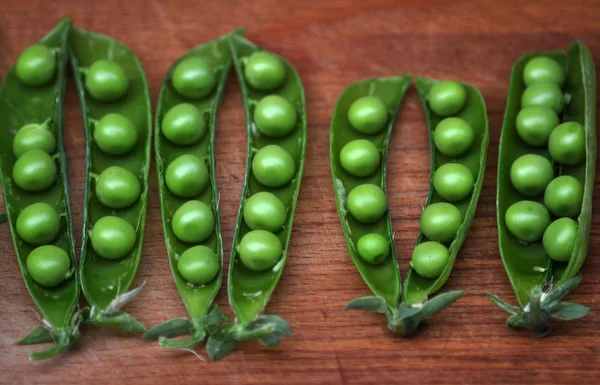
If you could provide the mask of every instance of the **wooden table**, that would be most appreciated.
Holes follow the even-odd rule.
[[[192,47],[215,38],[241,25],[248,27],[248,38],[294,63],[303,79],[308,102],[309,136],[307,161],[287,267],[267,311],[287,318],[294,330],[294,336],[274,350],[250,342],[219,363],[203,363],[190,353],[162,350],[157,344],[111,330],[87,329],[73,351],[47,362],[30,363],[26,355],[34,348],[11,345],[39,324],[36,309],[23,284],[7,227],[0,228],[0,253],[3,257],[0,281],[0,384],[284,384],[417,384],[600,383],[600,311],[594,309],[584,320],[557,324],[552,336],[541,340],[504,326],[506,315],[481,295],[484,290],[515,300],[498,254],[495,208],[497,146],[511,67],[520,54],[534,50],[565,48],[575,37],[583,40],[600,62],[600,1],[533,2],[503,1],[380,0],[362,1],[292,1],[274,0],[194,2],[179,0],[128,1],[118,0],[86,1],[4,0],[0,17],[0,73],[5,73],[23,49],[51,30],[59,16],[71,16],[77,26],[119,38],[138,54],[148,74],[153,102],[157,97],[161,80],[173,60]],[[389,76],[408,72],[435,78],[450,78],[472,83],[481,89],[488,104],[491,138],[485,182],[473,228],[444,290],[467,288],[466,297],[432,319],[413,339],[400,339],[387,332],[382,316],[341,310],[349,300],[370,293],[349,260],[335,208],[329,165],[329,120],[338,96],[348,84],[368,77]],[[429,151],[424,115],[413,87],[405,99],[390,147],[388,189],[397,249],[404,273],[418,232],[418,220],[428,187]],[[172,280],[163,239],[155,172],[153,166],[143,258],[136,282],[149,281],[142,293],[126,310],[148,326],[186,313]],[[217,174],[226,260],[229,253],[243,177],[245,150],[245,121],[238,84],[232,76],[219,115],[217,141]],[[66,103],[66,132],[77,239],[81,233],[84,157],[82,121],[74,85],[69,81]],[[595,215],[583,283],[570,299],[593,307],[600,299],[600,216]],[[228,304],[224,286],[216,300],[223,308]]]

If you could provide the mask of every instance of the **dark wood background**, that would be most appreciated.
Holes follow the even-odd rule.
[[[3,0],[0,12],[0,73],[5,73],[25,47],[40,39],[62,15],[72,17],[76,26],[116,37],[137,53],[147,72],[154,103],[162,78],[172,61],[189,49],[244,25],[249,39],[287,58],[298,70],[304,82],[308,102],[309,132],[307,160],[288,263],[267,311],[285,317],[294,328],[294,336],[274,350],[249,342],[228,358],[216,363],[203,363],[190,353],[163,350],[154,343],[110,330],[86,329],[74,350],[47,362],[30,363],[26,356],[33,348],[12,345],[38,324],[35,307],[22,282],[7,226],[0,228],[0,384],[282,384],[417,384],[600,383],[600,311],[595,309],[582,321],[556,324],[553,334],[544,340],[505,327],[505,314],[480,295],[485,290],[515,300],[498,254],[495,209],[497,147],[511,65],[526,51],[566,48],[573,39],[583,39],[600,63],[600,1],[539,1],[343,0],[194,1],[174,0],[132,1]],[[444,290],[467,289],[467,295],[449,309],[436,316],[412,339],[400,339],[388,333],[381,315],[341,311],[347,301],[370,293],[349,260],[336,211],[329,168],[329,121],[338,96],[348,84],[367,78],[408,73],[436,78],[451,78],[471,83],[481,89],[488,105],[491,138],[485,182],[473,227]],[[418,232],[418,220],[428,187],[429,151],[424,115],[413,87],[405,99],[390,147],[388,189],[397,249],[404,273]],[[126,310],[148,326],[176,316],[187,316],[171,277],[163,239],[154,165],[143,256],[136,283],[149,279],[144,291]],[[243,178],[245,150],[245,120],[237,81],[231,77],[219,116],[217,140],[217,176],[221,197],[221,213],[226,261],[229,253]],[[70,80],[66,102],[66,132],[77,239],[81,233],[84,156],[82,121],[74,86]],[[600,216],[595,215],[583,283],[569,299],[593,307],[600,301]],[[222,307],[227,305],[225,285],[216,300]],[[595,195],[595,206],[600,205],[600,195]]]

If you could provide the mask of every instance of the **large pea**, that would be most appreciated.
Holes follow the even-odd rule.
[[[459,156],[463,154],[472,146],[474,139],[474,133],[472,127],[463,119],[454,117],[450,117],[439,122],[433,133],[434,142],[438,150],[443,154],[450,157]]]
[[[556,113],[560,113],[562,111],[564,104],[563,94],[559,86],[553,83],[536,83],[526,88],[522,95],[521,102],[521,108],[536,106],[552,108]]]
[[[435,172],[433,178],[433,186],[438,194],[447,201],[454,202],[462,200],[468,197],[474,189],[474,178],[470,169],[462,164],[454,163],[446,163],[438,168]]]
[[[508,208],[505,214],[505,222],[510,232],[518,239],[524,242],[536,242],[542,239],[544,233],[550,223],[550,216],[547,209],[541,204],[533,201],[529,201],[525,200],[514,203]]]
[[[559,86],[563,86],[565,79],[565,72],[561,66],[554,60],[545,56],[539,56],[529,60],[524,67],[523,75],[523,79],[526,85],[528,85],[543,83],[553,83]]]
[[[193,105],[188,103],[180,103],[169,109],[163,118],[161,126],[161,131],[166,138],[171,142],[180,145],[190,145],[199,141],[204,135],[206,131],[206,123],[199,109]]]
[[[568,262],[573,252],[577,237],[577,233],[578,223],[570,218],[559,218],[550,224],[544,233],[543,238],[543,246],[549,256],[554,260],[560,262]]]
[[[387,199],[385,193],[379,186],[372,184],[363,184],[352,189],[348,195],[347,204],[350,212],[354,218],[363,223],[371,223],[381,218],[387,209]]]
[[[530,145],[537,147],[541,147],[547,144],[551,134],[555,128],[559,125],[559,119],[557,113],[550,107],[532,106],[521,109],[516,118],[516,126],[517,132],[523,141]]]
[[[62,249],[53,245],[46,245],[35,248],[27,257],[26,262],[27,271],[34,281],[40,285],[46,287],[55,287],[59,285],[71,275],[71,262],[68,254]]]
[[[205,246],[199,245],[190,248],[181,254],[177,263],[177,268],[182,277],[187,281],[193,284],[202,285],[209,283],[217,276],[221,268],[219,261],[213,250]]]
[[[259,182],[265,186],[274,188],[283,186],[291,182],[296,172],[296,168],[294,160],[290,154],[284,149],[277,145],[267,145],[259,150],[254,156],[252,163],[252,171],[254,176]]]
[[[244,74],[247,81],[250,85],[253,88],[260,91],[271,91],[281,86],[285,80],[286,74],[285,67],[278,57],[268,52],[262,51],[258,51],[253,53],[248,57],[244,67]]]
[[[257,192],[245,201],[243,211],[243,218],[248,227],[253,230],[266,230],[271,232],[275,232],[282,229],[287,218],[287,213],[285,205],[274,194],[267,192]]]
[[[27,152],[18,158],[13,167],[13,180],[18,186],[24,190],[34,192],[40,192],[46,190],[52,186],[55,182],[57,174],[57,169],[54,160],[45,152],[39,149],[35,149]]]
[[[25,241],[34,245],[41,245],[51,243],[58,235],[60,228],[60,220],[59,216],[54,208],[46,203],[41,202],[30,205],[23,209],[19,215],[16,222],[16,229],[19,236]]]
[[[457,82],[451,81],[441,81],[436,83],[431,87],[428,98],[430,107],[437,115],[444,116],[449,116],[454,115],[461,111],[466,102],[467,95],[463,86]]]
[[[189,198],[198,195],[205,189],[208,184],[209,178],[208,168],[202,160],[195,156],[190,154],[183,154],[171,162],[167,167],[165,175],[165,179],[167,187],[172,193],[180,197]]]
[[[583,184],[577,179],[568,175],[564,175],[556,178],[549,183],[545,191],[544,198],[544,204],[553,215],[561,217],[576,217],[581,211],[583,200]]]
[[[201,201],[192,200],[185,203],[179,207],[173,216],[171,225],[173,232],[178,239],[188,243],[197,243],[205,241],[211,235],[214,230],[214,216],[210,207]]]
[[[296,126],[297,120],[297,112],[293,105],[286,99],[278,95],[267,95],[257,103],[254,113],[254,119],[256,126],[261,133],[269,137],[278,138],[283,137],[291,133]]]
[[[423,210],[420,220],[420,224],[421,230],[426,237],[433,241],[444,243],[452,241],[455,237],[458,230],[462,222],[462,215],[456,206],[450,203],[441,202],[431,204]]]
[[[554,177],[554,169],[551,162],[545,157],[535,154],[526,154],[516,159],[511,166],[510,174],[510,178],[513,185],[521,194],[532,197],[541,195]]]
[[[363,235],[357,242],[357,251],[360,257],[367,262],[374,265],[382,263],[389,256],[390,250],[390,242],[380,234],[374,233]]]
[[[238,253],[243,264],[251,270],[256,271],[264,271],[273,268],[281,258],[282,254],[282,245],[278,238],[271,232],[263,230],[252,230],[244,235],[238,247]]]
[[[56,70],[56,61],[54,53],[46,46],[42,44],[35,44],[25,49],[20,55],[15,65],[15,72],[18,79],[22,82],[30,86],[41,86],[49,82],[55,76]]]
[[[184,59],[177,64],[172,75],[172,85],[178,93],[188,98],[195,99],[199,99],[208,96],[216,86],[217,80],[214,69],[210,63],[202,57],[192,56]]]
[[[138,179],[131,171],[119,166],[113,166],[104,170],[99,176],[96,181],[96,185],[95,189],[96,195],[101,203],[109,208],[120,209],[128,207],[137,201],[141,193],[141,187]]]
[[[350,107],[348,113],[348,118],[351,126],[361,133],[371,135],[380,132],[384,127],[388,119],[388,115],[387,108],[380,99],[374,96],[364,96],[354,101]]]
[[[444,270],[450,258],[449,251],[445,246],[437,242],[429,241],[427,242],[423,242],[416,246],[412,253],[411,266],[420,276],[431,279],[439,277]]]
[[[85,77],[85,86],[92,97],[97,100],[107,102],[112,102],[117,100],[125,95],[129,87],[129,81],[125,72],[121,66],[117,62],[109,60],[98,60],[91,65]]]
[[[21,156],[25,153],[31,150],[38,149],[50,154],[54,153],[56,146],[56,140],[54,136],[50,131],[46,125],[33,123],[24,126],[18,130],[13,140],[13,152],[17,158]]]
[[[549,153],[554,160],[562,164],[574,166],[580,164],[585,161],[586,153],[585,145],[586,141],[584,127],[580,124],[576,122],[565,122],[554,129],[550,136],[548,144]]]
[[[106,216],[99,219],[94,225],[91,232],[91,243],[93,248],[97,254],[104,258],[112,260],[121,258],[128,254],[134,247],[136,239],[136,235],[134,227],[123,219],[115,216]]]
[[[108,113],[99,120],[95,125],[93,133],[94,141],[103,152],[113,155],[121,155],[130,152],[134,147],[138,139],[137,130],[133,122],[123,115],[115,113]]]
[[[342,149],[340,153],[340,162],[343,168],[349,173],[354,176],[361,177],[365,177],[371,175],[379,168],[381,161],[380,153],[376,146],[370,141],[363,139],[356,139],[346,144]]]

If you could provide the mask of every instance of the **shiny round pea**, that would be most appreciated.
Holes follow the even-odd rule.
[[[273,268],[281,258],[282,254],[282,246],[280,240],[271,232],[263,230],[252,230],[244,235],[238,247],[238,252],[241,260],[244,265],[251,270],[256,271],[264,271]]]
[[[374,173],[380,165],[381,161],[380,153],[376,146],[370,141],[363,139],[356,139],[346,144],[342,149],[340,153],[340,162],[345,171],[354,176],[361,177],[365,177]]]
[[[439,277],[444,270],[450,258],[449,251],[445,246],[438,242],[429,241],[421,243],[415,247],[412,253],[411,266],[420,276],[431,279]]]
[[[35,248],[27,257],[26,262],[27,270],[29,274],[36,283],[45,287],[55,287],[59,285],[70,276],[71,262],[68,254],[62,249],[53,245],[46,245]]]
[[[17,78],[22,82],[30,86],[40,86],[45,84],[51,80],[55,75],[56,71],[56,61],[53,52],[46,46],[42,44],[36,44],[27,48],[22,52],[17,60],[15,67]]]
[[[546,145],[552,132],[559,124],[559,119],[555,111],[549,107],[531,106],[521,109],[516,118],[516,129],[518,134],[523,141],[532,146],[541,147]]]
[[[390,242],[382,235],[375,233],[363,235],[357,242],[357,252],[362,259],[370,264],[376,265],[382,263],[388,256],[390,252]]]
[[[560,113],[562,111],[564,104],[563,94],[559,86],[552,83],[538,83],[527,87],[522,95],[521,102],[521,108],[535,106],[552,108],[556,113]]]
[[[529,60],[524,67],[523,78],[526,85],[528,85],[543,83],[553,83],[559,86],[563,86],[565,79],[565,73],[562,67],[554,60],[548,57],[543,56],[539,56]]]
[[[105,216],[98,220],[93,227],[90,239],[93,248],[97,254],[104,258],[113,260],[122,258],[130,252],[134,246],[136,239],[136,234],[133,226],[123,219],[113,216]]]
[[[115,113],[108,113],[101,118],[96,124],[93,131],[93,137],[95,142],[102,151],[108,154],[115,155],[121,155],[130,152],[134,147],[137,141],[138,135],[135,125],[129,119],[123,115]]]
[[[296,168],[294,160],[288,152],[280,146],[274,145],[267,145],[259,150],[254,156],[252,163],[252,171],[255,178],[263,185],[269,187],[280,187],[289,183],[293,178],[296,172]]]
[[[554,169],[552,163],[545,157],[535,154],[527,154],[521,156],[514,161],[511,167],[510,174],[510,178],[513,185],[521,194],[532,197],[541,195],[554,177]]]
[[[293,105],[286,99],[278,95],[268,95],[261,99],[256,106],[254,113],[254,121],[259,131],[266,136],[276,138],[284,137],[293,131],[296,126],[297,120],[297,112]]]
[[[186,58],[179,62],[174,69],[172,77],[172,82],[173,86],[177,92],[186,97],[193,99],[199,99],[211,94],[217,83],[217,79],[213,67],[203,58],[195,56]]]
[[[285,224],[287,217],[286,207],[274,194],[267,192],[257,192],[245,201],[243,212],[243,218],[248,227],[253,230],[266,230],[271,232],[275,232],[281,230]]]
[[[172,161],[167,167],[165,175],[165,179],[167,187],[172,193],[180,197],[187,198],[200,194],[206,187],[209,181],[209,173],[207,167],[203,161],[194,155],[184,154]]]
[[[96,181],[95,192],[100,202],[107,207],[115,209],[122,209],[130,206],[138,200],[141,192],[141,187],[138,179],[131,171],[119,166],[112,166],[102,171]]]
[[[584,127],[580,124],[576,122],[565,122],[557,127],[550,136],[548,144],[549,153],[554,160],[562,164],[574,166],[582,163],[585,159],[586,155],[585,144],[586,140]]]
[[[162,121],[161,130],[164,136],[173,143],[180,145],[190,145],[195,143],[203,137],[206,131],[206,123],[199,109],[193,105],[188,103],[181,103],[171,108],[165,115]]]
[[[125,95],[129,87],[129,81],[122,67],[116,62],[108,60],[98,60],[92,64],[87,73],[85,79],[85,85],[88,91],[94,99],[101,101],[110,102],[118,100]]]
[[[450,202],[454,202],[462,200],[468,197],[474,189],[474,178],[470,169],[462,164],[454,163],[446,163],[438,168],[435,172],[433,178],[433,185],[437,193],[444,199]]]
[[[181,254],[177,263],[177,268],[182,277],[187,281],[193,284],[200,285],[205,285],[212,281],[217,275],[221,268],[219,261],[215,253],[208,247],[200,245],[189,248]]]
[[[214,216],[210,207],[206,204],[197,200],[190,200],[179,207],[173,216],[171,224],[173,232],[177,238],[184,242],[191,243],[199,243],[205,241],[212,233],[214,229]]]
[[[379,186],[372,184],[362,184],[352,189],[348,195],[347,204],[350,212],[354,218],[363,223],[371,223],[381,218],[387,210],[388,205],[386,196],[384,192]]]
[[[449,116],[454,115],[461,111],[465,104],[467,96],[465,89],[461,84],[453,81],[441,81],[434,84],[431,88],[429,94],[429,104],[434,113],[440,116]]]
[[[25,241],[34,245],[41,245],[51,243],[57,237],[60,230],[60,220],[59,216],[54,208],[46,203],[40,202],[31,204],[21,211],[17,219],[16,224],[17,234]]]
[[[56,146],[56,140],[54,136],[46,126],[40,124],[32,123],[24,126],[19,129],[16,134],[13,141],[13,152],[17,158],[29,151],[34,149],[38,149],[50,154],[54,153]]]
[[[426,237],[433,241],[444,243],[452,241],[455,237],[458,230],[462,222],[462,213],[451,203],[440,202],[431,204],[423,210],[420,220],[420,226],[421,230]]]
[[[463,119],[454,117],[450,117],[440,121],[433,132],[434,142],[438,150],[443,154],[451,157],[463,155],[472,145],[474,140],[474,133],[472,127]]]
[[[284,66],[280,59],[276,56],[270,53],[262,51],[258,51],[251,54],[245,64],[244,69],[245,78],[252,88],[261,91],[271,91],[281,86],[285,80],[286,74]]]
[[[505,214],[505,221],[508,229],[516,238],[524,242],[536,242],[542,239],[544,233],[550,222],[550,216],[547,209],[541,204],[533,201],[524,200],[512,204],[507,210]]]
[[[361,133],[371,135],[380,132],[384,127],[388,119],[388,112],[386,107],[380,99],[374,96],[364,96],[354,101],[350,107],[348,113],[348,118],[351,126]]]
[[[578,223],[570,218],[559,218],[550,224],[544,233],[542,242],[545,250],[552,259],[559,262],[568,262],[573,252],[577,236],[577,231]]]
[[[35,149],[27,152],[17,159],[13,167],[13,180],[18,186],[24,190],[34,192],[41,192],[51,187],[55,182],[57,173],[56,164],[49,154],[39,149]]]
[[[580,214],[583,201],[583,186],[579,180],[569,175],[564,175],[556,178],[549,183],[545,191],[544,198],[544,204],[551,213],[559,217],[574,217]]]

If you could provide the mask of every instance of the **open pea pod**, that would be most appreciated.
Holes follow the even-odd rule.
[[[0,93],[0,173],[7,220],[10,226],[18,262],[27,288],[43,317],[43,325],[36,329],[17,344],[33,344],[53,342],[54,346],[46,350],[32,353],[29,357],[34,360],[48,358],[62,351],[78,339],[80,318],[77,306],[79,295],[79,287],[76,265],[67,166],[63,130],[63,102],[66,80],[67,48],[67,39],[71,23],[71,19],[61,19],[56,27],[35,46],[49,49],[56,68],[43,84],[28,85],[21,80],[14,65],[4,77]],[[63,281],[51,287],[38,283],[28,270],[27,263],[28,256],[40,246],[27,242],[22,238],[18,228],[17,219],[25,209],[34,204],[42,204],[57,213],[56,235],[52,241],[40,243],[38,239],[31,239],[32,242],[53,245],[64,251],[70,260],[67,274]],[[49,153],[57,169],[56,178],[50,187],[41,191],[29,191],[19,186],[12,174],[17,158],[13,150],[15,136],[21,127],[33,124],[49,131],[55,144]]]
[[[492,301],[511,314],[506,323],[511,327],[529,329],[541,337],[550,332],[550,317],[567,320],[583,317],[590,310],[586,306],[558,301],[580,283],[581,278],[578,274],[586,257],[590,233],[592,199],[595,171],[596,147],[596,79],[593,59],[587,47],[579,40],[570,45],[567,55],[564,51],[537,52],[524,55],[513,66],[500,142],[498,166],[497,215],[500,254],[506,271],[520,306],[512,306],[492,294],[486,294]],[[563,89],[565,106],[560,117],[560,122],[577,122],[583,127],[585,134],[585,161],[575,166],[566,166],[554,161],[555,174],[573,176],[583,185],[583,197],[580,211],[576,218],[577,226],[573,250],[567,263],[552,260],[541,241],[526,243],[517,239],[508,228],[505,217],[507,210],[513,203],[528,199],[544,204],[543,196],[533,198],[522,195],[513,185],[510,178],[511,166],[516,159],[525,154],[538,154],[552,160],[548,147],[533,147],[520,138],[516,126],[517,116],[521,107],[521,97],[526,87],[523,77],[525,66],[532,59],[539,56],[551,58],[561,66],[566,73],[566,81]]]
[[[81,103],[86,143],[86,171],[83,219],[83,240],[80,265],[81,288],[91,308],[86,314],[87,322],[100,326],[114,327],[125,331],[146,332],[145,327],[121,309],[137,295],[141,287],[129,291],[140,261],[145,224],[148,192],[148,176],[150,164],[151,134],[151,106],[146,76],[137,57],[123,44],[109,37],[72,27],[69,37],[69,48],[75,80]],[[95,136],[101,125],[104,136]],[[104,193],[99,194],[98,183],[103,185]],[[95,245],[94,229],[99,241]],[[111,132],[121,133],[113,137]]]
[[[287,257],[295,210],[301,183],[306,150],[307,122],[305,99],[302,82],[294,67],[284,59],[266,51],[237,35],[231,35],[229,42],[238,79],[241,87],[247,124],[247,151],[245,180],[238,215],[230,261],[228,287],[229,300],[237,318],[237,325],[230,321],[211,334],[207,344],[208,355],[214,360],[231,353],[240,342],[255,339],[267,346],[277,346],[282,337],[291,335],[291,329],[287,322],[275,315],[261,315],[281,277]],[[270,228],[274,223],[267,218],[268,231],[252,222],[249,218],[245,218],[245,209],[251,198],[260,200],[258,205],[274,203],[279,208],[277,217],[284,220],[278,229]],[[284,119],[274,124],[260,124],[266,120],[273,123],[266,112],[260,114],[263,120],[259,122],[256,111],[261,108],[258,103],[266,98],[269,105],[266,109],[273,108],[277,111],[285,110]],[[274,68],[267,78],[253,75],[262,71],[262,64],[253,65],[255,59]],[[262,251],[253,255],[252,246],[247,247],[247,243],[260,246]],[[266,254],[273,258],[267,261]]]

